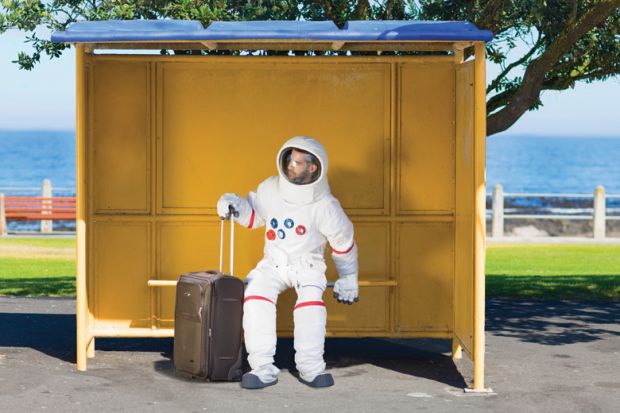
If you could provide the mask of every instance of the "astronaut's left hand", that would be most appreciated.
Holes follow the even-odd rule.
[[[238,195],[233,193],[224,193],[220,198],[217,203],[217,208],[218,214],[221,219],[230,219],[231,209],[235,217],[239,217],[240,213],[245,213],[247,209],[245,200]]]
[[[335,282],[333,290],[334,292],[334,297],[338,302],[345,303],[350,305],[358,301],[358,273],[354,273],[342,276]]]

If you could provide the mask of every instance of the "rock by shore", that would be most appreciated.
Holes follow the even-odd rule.
[[[504,223],[504,230],[505,236],[534,237],[555,237],[559,236],[566,237],[593,237],[593,224],[591,220],[568,220],[546,219],[507,219]],[[606,222],[606,237],[620,237],[620,220],[612,220]],[[491,220],[487,218],[487,236],[491,236]]]

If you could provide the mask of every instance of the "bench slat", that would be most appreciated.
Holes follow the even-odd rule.
[[[75,214],[45,214],[47,215],[39,214],[8,214],[7,212],[6,217],[8,220],[9,218],[17,220],[75,220]]]
[[[76,198],[74,197],[39,197],[17,196],[5,196],[5,200],[20,201],[47,201],[51,200],[54,201],[71,202],[75,202]]]
[[[68,207],[75,207],[76,203],[68,203],[46,202],[37,201],[33,202],[23,202],[7,201],[9,202],[5,202],[5,206],[12,206],[17,207],[21,206],[40,205],[47,205],[45,206],[54,205],[58,205]]]
[[[76,201],[75,197],[35,197],[13,196],[5,196],[5,215],[7,219],[18,220],[76,220]]]
[[[6,209],[5,211],[7,215],[13,213],[30,214],[34,213],[39,214],[70,213],[75,213],[75,209],[58,208],[52,209],[30,208],[18,208],[14,209]]]

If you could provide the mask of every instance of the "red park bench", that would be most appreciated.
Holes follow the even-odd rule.
[[[75,197],[43,197],[21,196],[2,196],[0,193],[0,234],[2,236],[3,228],[6,233],[5,223],[9,220],[39,220],[43,221],[48,220],[75,220],[76,216],[76,201]]]

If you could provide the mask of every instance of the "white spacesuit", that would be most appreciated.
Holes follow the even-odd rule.
[[[322,297],[326,285],[324,253],[326,242],[330,244],[335,265],[340,276],[334,287],[334,297],[340,302],[351,304],[358,299],[358,254],[354,239],[353,226],[335,197],[331,194],[327,180],[327,155],[322,145],[312,138],[301,136],[290,139],[282,146],[277,157],[278,176],[270,177],[260,184],[256,192],[251,192],[246,199],[234,194],[223,194],[218,203],[218,214],[223,218],[229,217],[231,206],[238,217],[237,222],[249,228],[257,228],[265,225],[265,238],[264,257],[248,275],[249,283],[245,291],[243,325],[248,358],[252,371],[244,375],[241,384],[244,388],[262,388],[276,383],[279,370],[273,365],[276,345],[276,304],[279,293],[292,286],[297,291],[297,300],[294,310],[294,337],[295,359],[300,381],[312,387],[324,387],[333,385],[333,377],[326,372],[323,358],[326,320],[326,309]]]

